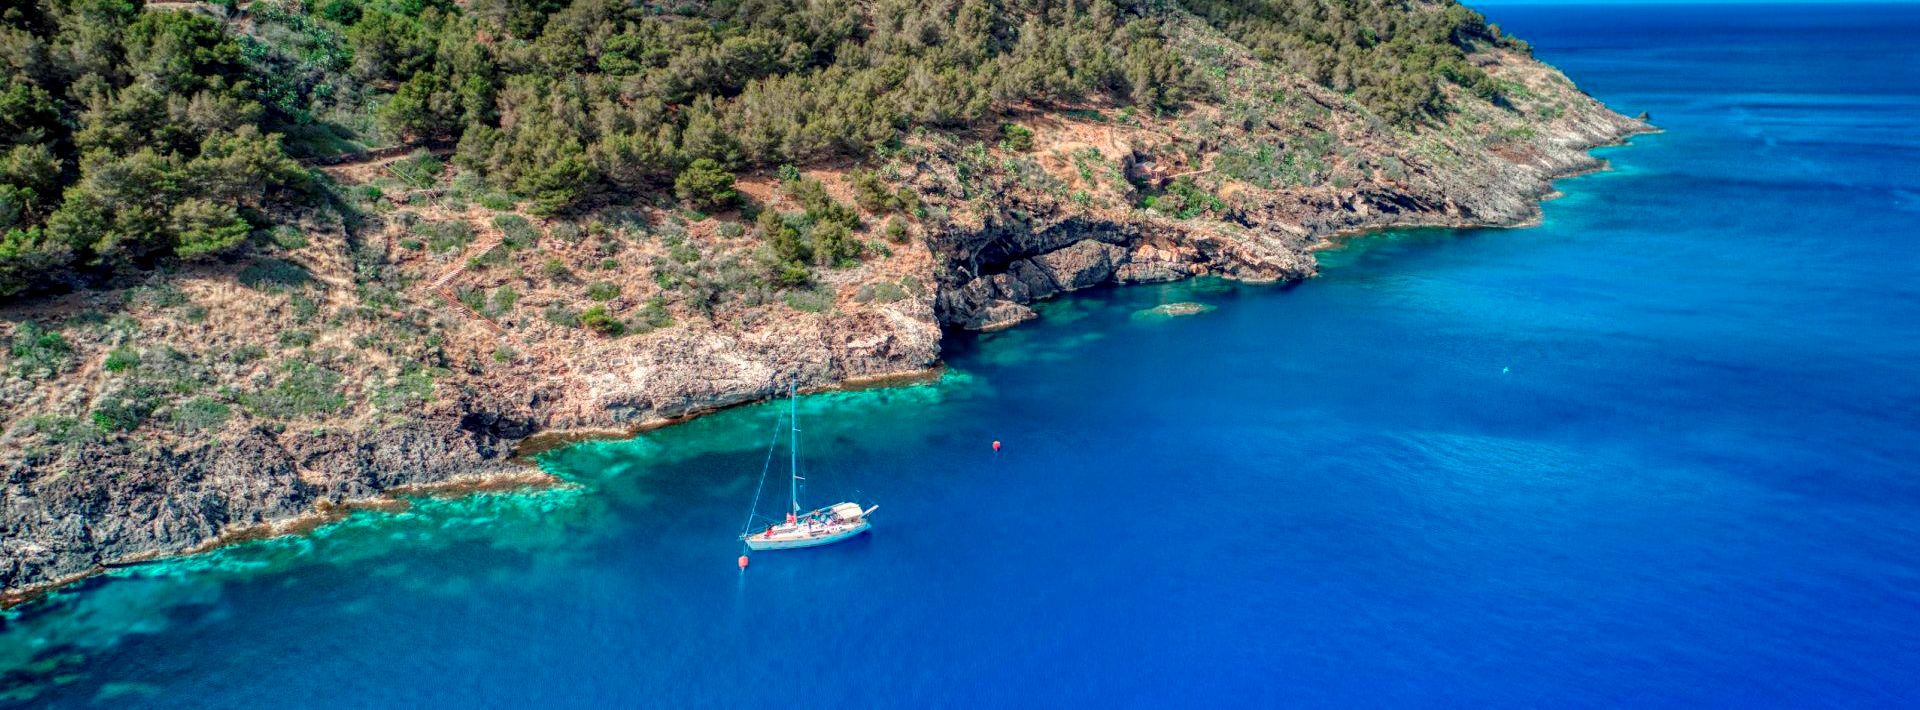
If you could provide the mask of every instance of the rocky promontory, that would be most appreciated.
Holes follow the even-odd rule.
[[[305,227],[274,256],[194,267],[0,311],[8,351],[0,397],[0,587],[13,597],[114,565],[198,550],[418,486],[526,477],[527,467],[511,460],[515,444],[539,431],[628,431],[774,395],[793,379],[809,389],[936,368],[944,333],[1009,327],[1036,317],[1029,303],[1085,288],[1209,276],[1278,283],[1315,275],[1314,251],[1344,234],[1397,227],[1522,225],[1536,218],[1552,179],[1601,167],[1587,151],[1650,129],[1590,99],[1557,71],[1508,46],[1479,46],[1469,58],[1508,90],[1494,103],[1451,86],[1452,113],[1412,127],[1387,123],[1345,95],[1276,68],[1198,21],[1175,22],[1176,48],[1218,62],[1207,98],[1161,116],[1100,105],[1006,107],[1007,118],[1032,140],[995,132],[916,133],[875,165],[817,165],[793,175],[748,175],[738,189],[757,210],[799,209],[794,183],[820,184],[830,202],[861,204],[863,257],[823,269],[810,284],[776,288],[754,278],[763,241],[745,214],[614,204],[584,217],[552,218],[482,206],[459,195],[460,172],[450,167],[433,182],[399,184],[386,177],[393,157],[323,168],[342,190],[370,196],[362,214],[295,214]],[[892,206],[867,205],[878,181]]]

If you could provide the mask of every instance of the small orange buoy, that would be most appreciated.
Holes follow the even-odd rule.
[[[741,555],[738,559],[738,565],[740,569],[745,570],[749,564],[749,558],[745,555]]]
[[[995,452],[1001,451],[1001,442],[997,440],[992,442],[992,447]]]

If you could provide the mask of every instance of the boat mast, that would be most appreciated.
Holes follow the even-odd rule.
[[[798,450],[797,435],[799,430],[797,426],[797,376],[794,381],[790,381],[790,414],[789,419],[791,427],[790,457],[790,487],[791,513],[797,515],[800,511],[800,506],[798,502],[797,486],[800,479],[797,473],[797,458]]]

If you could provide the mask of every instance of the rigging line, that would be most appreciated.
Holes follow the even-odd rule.
[[[766,477],[771,465],[771,461],[778,442],[781,431],[779,424],[786,416],[782,414],[777,417],[762,474],[758,483],[752,505],[743,524],[742,535],[747,534],[750,530],[753,518],[757,513],[757,505],[763,491]]]

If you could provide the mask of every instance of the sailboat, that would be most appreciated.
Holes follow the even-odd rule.
[[[797,387],[790,383],[790,501],[784,522],[776,522],[757,529],[751,526],[757,510],[749,511],[746,529],[739,538],[748,549],[756,551],[813,547],[840,542],[865,532],[871,528],[869,517],[878,506],[864,508],[855,502],[843,502],[803,513],[799,497],[800,484],[803,480],[798,471]],[[762,487],[767,470],[763,469]],[[756,509],[759,496],[756,492]]]

